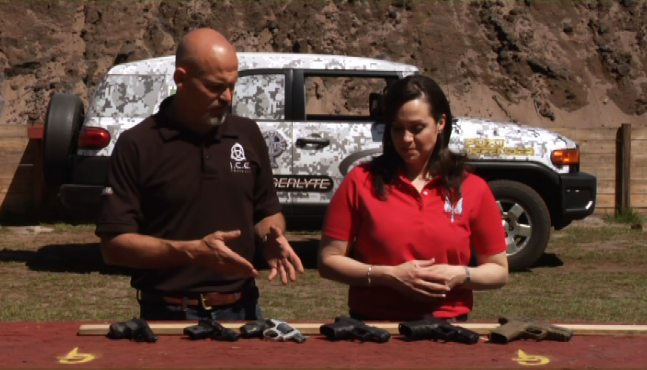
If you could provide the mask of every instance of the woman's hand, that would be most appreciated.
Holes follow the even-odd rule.
[[[463,284],[467,278],[467,274],[466,267],[461,265],[436,264],[438,265],[429,266],[428,271],[435,275],[442,276],[450,290],[454,288],[455,286]]]
[[[394,267],[391,272],[391,277],[389,285],[393,288],[415,299],[427,301],[444,298],[446,293],[451,289],[448,283],[450,281],[444,273],[444,269],[438,269],[432,270],[435,260],[413,260]]]

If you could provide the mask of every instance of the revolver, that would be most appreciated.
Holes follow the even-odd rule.
[[[552,340],[562,342],[568,342],[572,337],[573,331],[567,328],[539,322],[525,317],[503,316],[498,321],[501,326],[492,330],[489,335],[489,341],[500,344],[505,344],[516,339],[535,339],[536,341],[547,340]]]
[[[302,343],[306,341],[306,337],[298,330],[284,321],[277,320],[273,319],[268,319],[264,321],[267,326],[262,333],[262,338],[267,340],[278,341],[293,341],[298,343]]]

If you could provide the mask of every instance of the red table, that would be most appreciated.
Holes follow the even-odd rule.
[[[624,367],[647,368],[647,336],[576,336],[568,343],[519,341],[504,345],[489,344],[484,341],[475,345],[465,345],[453,343],[437,343],[429,341],[407,342],[394,335],[388,343],[330,342],[320,336],[309,336],[304,344],[271,342],[260,340],[242,339],[236,342],[192,341],[180,336],[159,336],[157,343],[138,343],[125,340],[113,340],[100,336],[77,336],[79,326],[91,322],[0,322],[0,366],[17,368],[54,367],[82,368],[87,367],[172,367],[177,368],[200,367],[246,367],[303,368],[307,367],[386,368],[445,367],[457,368],[518,367],[525,364],[540,367],[576,368],[589,367]]]

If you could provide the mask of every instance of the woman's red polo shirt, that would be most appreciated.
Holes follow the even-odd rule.
[[[506,251],[506,245],[500,212],[490,188],[483,179],[473,174],[468,175],[462,185],[462,199],[453,207],[441,196],[440,189],[431,182],[419,193],[405,176],[400,176],[396,183],[388,189],[388,197],[386,201],[379,200],[373,195],[371,178],[365,165],[359,165],[349,172],[331,200],[322,233],[336,239],[350,241],[356,238],[353,254],[356,259],[367,264],[395,266],[413,259],[423,260],[434,258],[437,264],[468,265],[471,254],[470,244],[478,254],[490,255]],[[428,313],[438,317],[454,317],[471,312],[473,301],[472,290],[456,288],[447,294],[446,298],[436,303],[426,303],[413,300],[392,289],[381,286],[367,287],[351,286],[349,290],[349,308],[360,314],[385,320],[396,320],[422,317]]]

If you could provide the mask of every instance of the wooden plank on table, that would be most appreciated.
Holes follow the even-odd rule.
[[[582,324],[570,324],[566,323],[556,325],[573,330],[573,335],[647,335],[647,325],[604,325]],[[149,326],[156,335],[183,335],[183,329],[197,324],[197,322],[175,323],[155,323],[149,322]],[[109,331],[109,324],[84,324],[79,327],[78,335],[85,336],[105,336]],[[468,329],[483,335],[489,334],[491,330],[500,326],[498,323],[457,323],[456,326]],[[296,329],[305,335],[320,335],[319,328],[324,322],[316,323],[289,323]],[[386,330],[393,335],[399,334],[398,329],[399,322],[366,322],[366,324]],[[245,323],[220,322],[225,327],[236,331]]]

